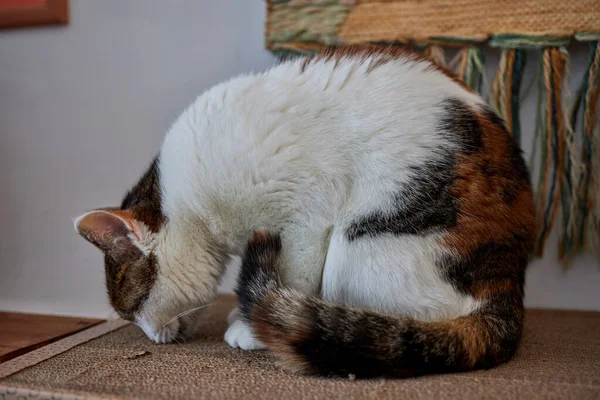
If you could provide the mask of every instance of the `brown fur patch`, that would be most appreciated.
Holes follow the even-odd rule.
[[[129,211],[134,218],[144,223],[153,232],[158,232],[164,222],[165,217],[162,213],[162,208],[159,169],[159,164],[158,159],[155,159],[148,169],[138,182],[127,194],[123,200],[120,209]]]
[[[513,293],[522,295],[518,282],[512,279],[505,279],[493,283],[487,282],[481,282],[475,281],[471,287],[471,291],[474,297],[479,300],[484,300],[484,299],[507,294],[513,294]]]
[[[148,296],[156,278],[158,269],[154,255],[145,255],[139,248],[135,246],[130,237],[131,231],[138,237],[143,234],[132,210],[124,210],[112,208],[106,208],[96,213],[87,214],[92,215],[109,216],[110,220],[84,218],[78,227],[80,234],[104,251],[105,259],[106,285],[110,301],[115,309],[123,318],[132,320],[135,312],[140,308],[143,302]]]
[[[534,212],[533,195],[529,183],[518,177],[513,167],[513,150],[511,140],[504,128],[500,125],[491,121],[489,117],[479,114],[474,114],[482,129],[483,148],[475,153],[459,156],[456,168],[456,179],[452,191],[453,196],[459,199],[459,211],[457,225],[445,236],[444,241],[447,246],[462,256],[467,256],[479,246],[493,240],[508,240],[516,233],[524,239],[523,246],[527,248],[531,247],[532,234],[534,230]]]
[[[106,283],[111,304],[115,309],[124,319],[133,320],[135,313],[139,310],[149,294],[155,281],[158,272],[156,259],[153,255],[145,256],[140,253],[136,253],[132,250],[131,254],[124,256],[118,260],[112,259],[110,255],[105,255]]]
[[[143,222],[147,226],[151,232],[155,233],[159,232],[163,224],[165,219],[162,214],[158,214],[146,207],[133,207],[130,211],[136,220]]]
[[[275,292],[271,290],[263,299],[260,304],[256,305],[252,313],[252,327],[257,338],[267,345],[269,349],[279,356],[283,368],[293,373],[304,374],[310,373],[311,369],[310,363],[301,355],[297,353],[294,347],[294,343],[300,343],[308,338],[303,330],[297,328],[304,325],[303,321],[297,321],[294,316],[298,310],[287,310],[284,305],[281,297]],[[290,316],[283,321],[277,319],[277,313]],[[281,329],[282,326],[286,326],[286,329]]]
[[[131,243],[129,243],[128,251],[117,256],[109,251],[105,253],[106,284],[111,303],[115,309],[123,318],[131,320],[147,298],[156,280],[158,273],[157,260],[153,254],[145,255]],[[128,221],[137,235],[142,234],[135,224],[135,220],[144,223],[153,234],[159,232],[165,220],[161,206],[161,192],[159,178],[159,161],[155,159],[136,185],[129,191],[123,200],[120,209],[110,209],[111,212]]]
[[[491,340],[490,335],[486,334],[487,330],[482,324],[478,316],[471,316],[461,317],[446,321],[441,322],[435,327],[441,330],[439,334],[443,336],[455,336],[461,345],[463,354],[459,348],[455,350],[459,359],[463,359],[465,363],[462,368],[469,369],[474,367],[486,354],[490,352]]]
[[[251,239],[255,242],[266,242],[269,238],[269,234],[266,232],[257,231],[253,233],[253,239]]]

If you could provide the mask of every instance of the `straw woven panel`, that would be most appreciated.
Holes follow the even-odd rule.
[[[423,42],[435,41],[439,38],[456,39],[460,42],[469,41],[484,41],[496,35],[509,34],[561,37],[569,37],[581,33],[600,33],[600,0],[501,0],[497,1],[481,0],[341,0],[337,1],[315,0],[270,0],[268,4],[267,43],[270,49],[286,48],[295,43],[310,43],[330,45],[372,42],[405,42],[412,40]]]

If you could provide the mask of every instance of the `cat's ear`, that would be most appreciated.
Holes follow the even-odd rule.
[[[140,243],[144,241],[146,230],[142,223],[133,218],[130,212],[119,210],[96,210],[87,213],[76,219],[74,223],[76,231],[84,238],[106,253],[117,255],[140,249]]]

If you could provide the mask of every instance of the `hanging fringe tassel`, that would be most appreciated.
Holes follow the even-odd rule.
[[[543,68],[543,91],[545,96],[544,103],[545,114],[541,120],[543,133],[541,137],[541,144],[542,150],[537,195],[537,209],[536,222],[538,233],[534,255],[542,257],[545,244],[554,222],[560,203],[560,198],[564,179],[565,139],[565,120],[562,100],[564,80],[567,67],[567,58],[566,51],[553,47],[544,49],[542,58]]]
[[[575,188],[577,200],[569,222],[568,234],[572,242],[571,247],[565,247],[560,256],[568,260],[580,252],[593,250],[600,259],[600,204],[600,183],[598,174],[600,170],[600,161],[598,156],[600,149],[600,136],[598,118],[596,114],[600,93],[600,41],[590,42],[590,49],[588,66],[584,76],[582,86],[577,95],[576,102],[572,116],[573,126],[577,124],[579,110],[584,111],[582,116],[583,122],[581,144],[581,167],[576,182]]]
[[[581,164],[577,158],[577,151],[575,145],[575,138],[574,127],[571,119],[565,118],[565,140],[564,171],[563,175],[564,183],[561,188],[562,229],[562,233],[559,242],[559,260],[565,269],[569,267],[574,248],[573,233],[578,213],[578,197],[577,184],[578,178],[582,172]],[[569,65],[567,61],[564,82],[565,82],[563,108],[565,104],[571,104],[571,97],[568,89],[569,75]],[[563,115],[567,115],[566,107],[563,112]]]
[[[456,72],[460,79],[464,81],[467,85],[467,86],[476,91],[481,92],[482,90],[482,85],[487,88],[487,79],[485,74],[484,65],[485,55],[482,49],[477,47],[470,47],[460,50],[457,70]]]
[[[520,94],[522,78],[526,59],[526,51],[523,49],[503,49],[499,66],[492,85],[492,102],[500,116],[504,119],[510,132],[515,138],[518,143],[520,143],[520,134],[521,130],[520,123]]]
[[[600,262],[600,165],[600,118],[598,112],[598,107],[600,95],[600,43],[596,43],[593,67],[593,81],[589,86],[594,88],[590,90],[590,95],[585,108],[588,124],[588,130],[591,137],[591,148],[589,158],[590,160],[588,172],[590,177],[590,187],[588,201],[589,217],[587,227],[587,236],[586,247],[594,251]]]
[[[446,61],[445,53],[442,47],[438,45],[428,45],[424,51],[424,55],[430,59],[435,63],[440,66],[445,67],[447,66]]]

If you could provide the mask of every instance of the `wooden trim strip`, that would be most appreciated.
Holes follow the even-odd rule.
[[[67,393],[43,391],[33,389],[10,387],[0,385],[0,399],[5,400],[27,400],[32,399],[38,400],[42,399],[65,400],[105,400],[110,398],[102,397],[98,397],[86,395],[80,395]]]
[[[129,324],[129,321],[119,320],[112,320],[97,325],[55,342],[43,347],[0,364],[0,379],[7,377],[17,372],[46,360],[71,349],[76,346],[86,342],[125,326]]]

